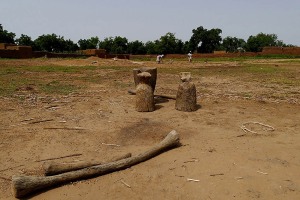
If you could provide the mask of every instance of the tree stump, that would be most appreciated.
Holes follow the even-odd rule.
[[[134,77],[135,87],[137,87],[140,82],[140,78],[137,76],[138,74],[143,72],[147,72],[151,74],[151,77],[149,81],[151,88],[152,86],[153,93],[155,90],[157,75],[157,68],[155,67],[143,67],[141,68],[137,68],[133,69],[133,73]]]
[[[136,111],[141,112],[151,112],[155,110],[154,97],[154,95],[152,87],[150,85],[151,74],[147,72],[144,72],[137,74],[138,80],[139,78],[139,83],[136,88]]]
[[[175,109],[181,111],[187,112],[191,112],[197,110],[197,109],[196,88],[194,84],[190,82],[191,78],[191,73],[189,72],[184,72],[180,73],[182,83],[179,85],[177,93],[176,100]]]

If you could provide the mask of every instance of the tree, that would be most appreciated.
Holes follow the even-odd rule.
[[[67,40],[62,41],[63,43],[64,49],[63,47],[64,51],[70,52],[74,52],[78,50],[79,49],[78,45],[73,42],[73,41],[69,39]]]
[[[113,37],[110,37],[106,38],[102,41],[99,42],[99,48],[101,49],[105,49],[107,53],[111,53],[111,51],[114,41]]]
[[[99,49],[100,48],[107,50],[105,51],[109,53],[119,54],[123,54],[128,52],[128,42],[127,38],[118,36],[114,37],[110,37],[106,38],[102,41],[100,41],[99,45]]]
[[[197,50],[197,52],[202,53],[211,53],[216,49],[218,48],[222,39],[220,35],[222,32],[222,30],[220,29],[213,29],[209,30],[205,29],[201,26],[196,29],[193,29],[192,31],[193,35],[191,37],[189,42],[190,44],[190,48],[192,48],[192,52],[193,51]]]
[[[233,37],[227,36],[229,37],[224,38],[222,43],[222,47],[227,51],[225,52],[237,52],[241,49],[244,49],[246,44],[246,43],[243,39],[235,38],[237,37]]]
[[[159,52],[158,47],[158,41],[156,40],[157,41],[152,42],[154,41],[150,41],[146,42],[145,46],[146,50],[146,53],[149,54],[158,54],[162,52]]]
[[[118,36],[116,36],[113,41],[113,45],[111,49],[111,52],[117,54],[122,54],[127,53],[128,43],[128,42],[127,38]]]
[[[88,49],[98,49],[100,41],[98,37],[96,36],[97,37],[92,37],[89,39],[81,39],[78,41],[79,47],[79,49],[83,50]]]
[[[64,37],[60,36],[57,36],[57,35],[53,33],[54,34],[48,34],[39,36],[35,41],[34,39],[34,50],[44,51],[53,52],[66,52],[75,51],[79,48],[78,47],[75,43],[70,40],[65,40]]]
[[[4,30],[2,24],[0,24],[0,43],[10,43],[14,44],[15,43],[14,39],[16,35],[14,34],[16,33],[9,32],[6,30]]]
[[[145,45],[143,42],[137,40],[135,41],[129,42],[128,45],[128,51],[126,51],[130,54],[145,54],[147,53]]]
[[[260,33],[255,36],[250,36],[247,41],[247,45],[246,47],[247,51],[254,52],[258,52],[262,51],[262,48],[268,46],[284,46],[282,41],[277,40],[277,35],[275,34],[268,34]]]
[[[16,43],[19,45],[28,46],[34,46],[34,42],[32,41],[31,37],[24,34],[21,34],[20,38],[16,39]]]
[[[182,52],[183,42],[175,37],[175,34],[173,33],[167,32],[163,37],[162,35],[158,41],[158,46],[160,53],[166,54],[175,53],[180,53]]]

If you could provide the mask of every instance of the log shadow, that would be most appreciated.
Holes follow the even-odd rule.
[[[159,105],[155,105],[155,110],[159,110],[165,106]]]

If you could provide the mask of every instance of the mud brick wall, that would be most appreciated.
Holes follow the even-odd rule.
[[[262,54],[265,55],[276,54],[279,55],[300,55],[300,47],[264,47],[262,51]]]
[[[88,49],[80,51],[80,53],[85,54],[83,55],[97,56],[101,55],[106,54],[106,50],[104,49]]]
[[[111,58],[126,59],[130,59],[130,56],[132,55],[126,54],[104,54],[106,55],[101,55],[101,56],[103,56],[105,57],[100,57],[100,56],[100,54],[98,57],[102,58],[111,59]]]
[[[15,44],[5,43],[0,43],[0,49],[7,49],[8,46],[17,46]]]
[[[0,58],[19,58],[19,51],[15,50],[1,49],[0,50]]]
[[[42,57],[53,58],[85,58],[90,56],[87,55],[80,54],[74,53],[56,53],[40,51],[34,51],[33,53],[33,57],[36,58]]]
[[[32,47],[28,46],[19,46],[12,44],[1,43],[0,46],[0,57],[5,58],[32,58]]]

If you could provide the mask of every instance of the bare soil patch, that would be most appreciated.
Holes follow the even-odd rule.
[[[83,160],[100,159],[105,160],[129,152],[135,155],[147,149],[158,142],[174,129],[180,134],[182,146],[166,152],[152,159],[127,169],[91,179],[71,183],[35,194],[29,199],[279,199],[300,199],[299,155],[300,151],[300,60],[258,60],[205,62],[197,61],[190,63],[183,61],[165,62],[161,65],[151,61],[138,61],[102,59],[92,57],[87,59],[52,59],[0,60],[0,106],[0,199],[14,199],[10,189],[11,175],[40,175],[42,162],[37,161],[49,158],[53,158],[76,154],[81,155],[61,158],[57,162],[71,162]],[[175,100],[170,100],[157,103],[155,112],[141,113],[135,111],[134,104],[135,96],[127,94],[127,90],[134,87],[132,69],[141,66],[158,67],[158,76],[156,94],[175,95],[179,84],[179,72],[190,71],[197,89],[198,111],[188,113],[175,110]],[[241,127],[248,122],[258,122],[274,127],[273,131],[258,124],[247,124],[247,128],[255,133],[244,131]],[[115,147],[103,144],[117,144]]]

